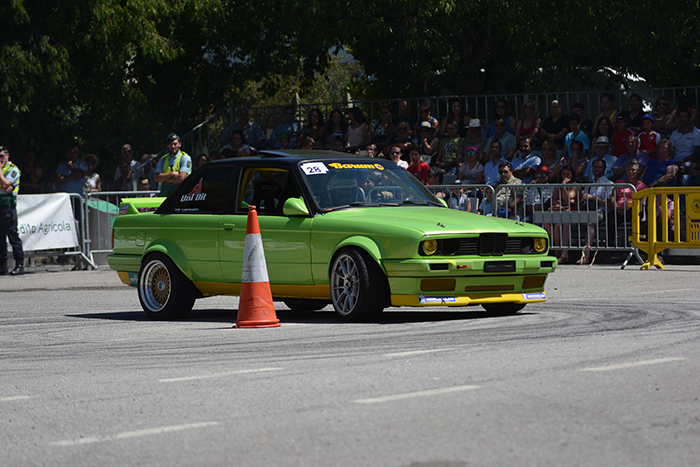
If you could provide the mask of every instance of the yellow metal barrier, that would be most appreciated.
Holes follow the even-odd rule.
[[[700,248],[700,188],[693,187],[670,188],[652,188],[641,190],[633,195],[632,214],[632,239],[634,246],[648,254],[647,260],[640,269],[646,270],[653,266],[660,269],[665,268],[656,255],[668,248]],[[685,213],[685,239],[681,240],[681,227],[682,217],[679,213],[682,201],[681,195],[684,195]],[[669,194],[673,198],[673,209],[674,229],[669,232]],[[646,233],[642,231],[642,219],[643,215],[647,221]],[[657,236],[657,223],[661,221],[661,228]],[[643,199],[647,200],[645,213]]]

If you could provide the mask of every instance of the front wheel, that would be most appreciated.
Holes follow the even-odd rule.
[[[195,301],[194,286],[189,280],[175,265],[170,258],[160,253],[155,253],[148,256],[143,263],[139,274],[138,289],[138,296],[143,309],[150,318],[162,320],[184,317],[191,311]]]
[[[526,304],[506,303],[490,303],[486,304],[481,304],[485,311],[494,316],[504,316],[517,314],[521,310],[526,306]]]
[[[353,248],[347,248],[339,251],[333,261],[330,272],[331,299],[335,310],[345,321],[359,321],[378,315],[383,309],[387,301],[389,291],[386,277],[381,269],[369,255],[363,251]]]

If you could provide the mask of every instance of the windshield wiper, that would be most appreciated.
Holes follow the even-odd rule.
[[[410,200],[404,200],[402,203],[402,204],[407,205],[418,205],[425,206],[429,205],[429,202],[427,201],[416,201],[412,200],[408,199]]]

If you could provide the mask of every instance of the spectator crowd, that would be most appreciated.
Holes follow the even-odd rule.
[[[493,114],[487,119],[471,116],[463,99],[452,98],[446,115],[435,116],[430,105],[421,101],[414,110],[408,100],[400,100],[396,109],[389,103],[382,104],[378,118],[370,122],[360,107],[332,110],[326,119],[320,107],[310,109],[303,123],[297,119],[295,105],[283,108],[283,121],[268,134],[250,117],[249,108],[237,108],[236,120],[221,133],[219,149],[193,158],[181,150],[182,142],[176,133],[166,139],[167,153],[160,157],[147,152],[137,159],[130,143],[121,147],[121,160],[112,172],[99,174],[100,158],[95,154],[80,155],[78,146],[68,148],[54,175],[45,172],[32,149],[26,149],[20,161],[19,194],[60,191],[85,195],[107,189],[114,191],[148,191],[161,189],[161,194],[167,194],[194,169],[210,160],[251,155],[266,148],[327,150],[389,159],[402,166],[426,185],[451,185],[449,189],[434,190],[452,208],[532,222],[536,210],[595,210],[604,218],[611,214],[628,219],[632,193],[648,187],[679,186],[700,186],[700,115],[692,99],[682,98],[675,107],[663,96],[656,99],[652,109],[645,109],[642,97],[637,94],[630,95],[627,110],[620,110],[612,93],[602,93],[598,114],[589,119],[584,104],[578,103],[565,110],[557,100],[549,101],[549,114],[541,119],[536,103],[530,100],[524,103],[517,119],[513,115],[506,100],[498,99],[492,104]],[[566,246],[570,233],[565,225],[545,225],[555,246]],[[589,246],[597,234],[589,228],[586,241]],[[559,261],[569,261],[564,249]],[[584,188],[575,184],[595,184]]]

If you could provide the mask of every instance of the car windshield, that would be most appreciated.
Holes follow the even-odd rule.
[[[395,165],[393,162],[367,158],[343,158],[306,161],[299,164],[306,183],[318,206],[325,211],[348,207],[367,206],[430,205],[445,206],[411,174]]]

